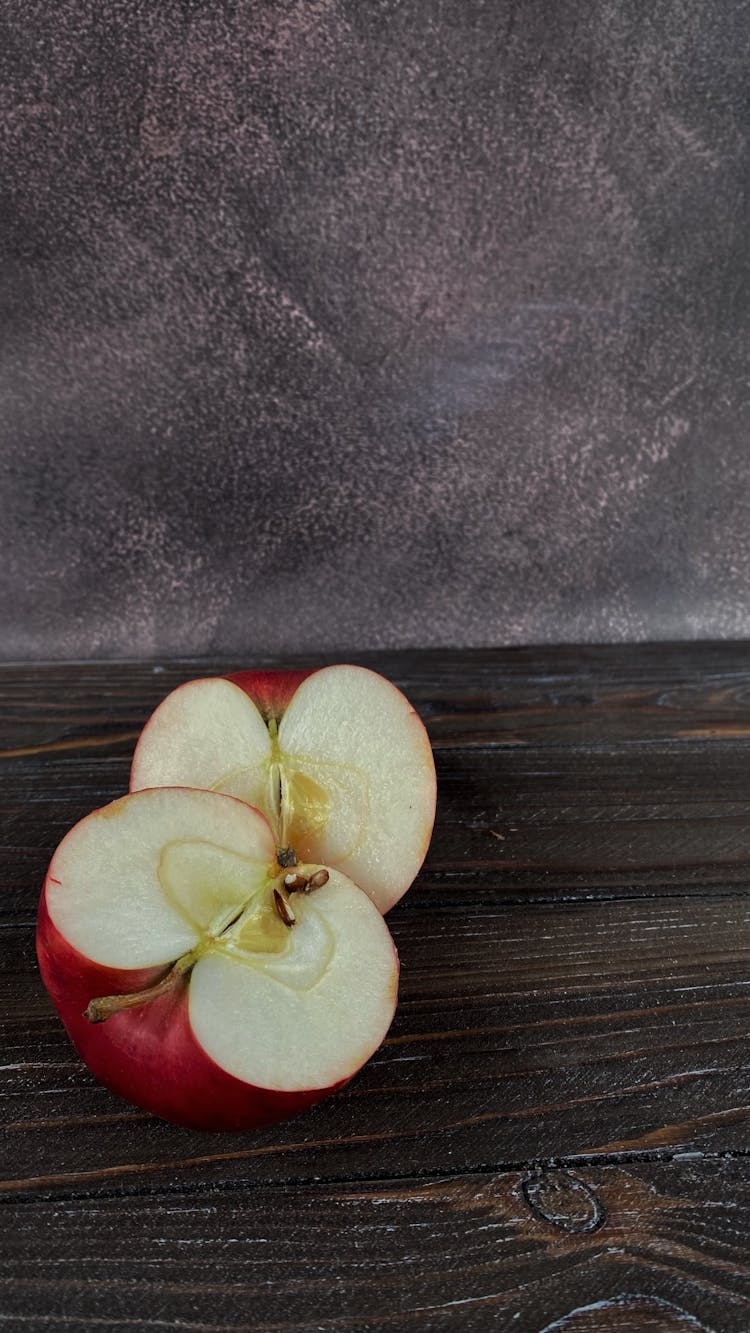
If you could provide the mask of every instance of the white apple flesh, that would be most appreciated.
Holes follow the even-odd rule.
[[[176,689],[158,706],[142,732],[133,760],[130,791],[162,786],[184,786],[207,789],[234,796],[263,811],[270,823],[279,849],[291,845],[304,860],[338,868],[368,894],[382,912],[388,911],[412,883],[427,852],[435,815],[436,783],[432,750],[423,724],[403,694],[381,676],[360,666],[338,665],[311,672],[242,672],[232,677],[198,679]]]
[[[68,833],[52,858],[41,899],[37,943],[42,977],[77,1049],[94,1074],[114,1091],[159,1116],[201,1130],[247,1129],[292,1115],[346,1083],[381,1044],[395,1012],[399,964],[390,934],[373,902],[341,872],[300,860],[292,872],[277,865],[274,834],[262,814],[237,799],[208,791],[167,788],[132,794],[85,818]]]

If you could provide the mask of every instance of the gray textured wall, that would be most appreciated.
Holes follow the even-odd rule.
[[[748,58],[750,10],[744,0],[271,0],[267,1],[7,0],[0,16],[2,532],[2,654],[7,657],[490,642],[750,634],[748,514]]]

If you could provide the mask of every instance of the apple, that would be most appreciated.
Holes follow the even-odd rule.
[[[110,1089],[156,1115],[199,1130],[240,1130],[271,1123],[300,1111],[345,1084],[380,1045],[392,1021],[397,996],[398,959],[387,925],[369,897],[339,870],[301,858],[292,869],[278,864],[275,834],[262,814],[237,798],[205,790],[166,788],[131,793],[86,817],[67,833],[51,860],[40,903],[36,946],[43,980],[75,1046],[88,1067]]]
[[[411,885],[427,853],[435,815],[436,783],[432,749],[423,724],[403,694],[382,676],[356,665],[336,665],[313,671],[246,671],[227,677],[196,679],[173,690],[156,709],[142,731],[133,760],[130,791],[163,786],[196,787],[235,796],[264,812],[271,824],[282,861],[289,847],[306,861],[337,867],[369,895],[382,912],[386,912]]]

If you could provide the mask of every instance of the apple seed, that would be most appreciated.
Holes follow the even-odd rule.
[[[290,928],[296,923],[296,917],[287,897],[284,891],[280,888],[276,886],[273,890],[273,896],[274,906],[278,916],[285,925]]]
[[[306,893],[322,887],[329,881],[329,873],[327,869],[321,868],[310,877],[304,890]]]
[[[308,877],[298,872],[290,872],[284,876],[284,886],[288,892],[292,892],[302,890],[306,890],[309,882]]]

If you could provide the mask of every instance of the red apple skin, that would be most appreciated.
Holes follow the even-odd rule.
[[[279,720],[290,702],[299,685],[319,668],[300,670],[244,670],[230,675],[225,678],[240,687],[252,700],[265,718],[274,717]]]
[[[46,898],[55,892],[56,882],[48,875],[42,892],[37,925],[37,952],[41,975],[55,1007],[79,1055],[91,1071],[111,1091],[159,1117],[190,1129],[206,1131],[247,1131],[291,1117],[344,1086],[348,1079],[326,1088],[291,1092],[276,1091],[246,1084],[220,1068],[196,1041],[188,1017],[188,982],[180,982],[171,992],[131,1010],[124,1010],[97,1024],[84,1017],[84,1011],[91,998],[134,991],[150,986],[164,974],[164,968],[116,970],[93,963],[68,943],[51,920]]]

